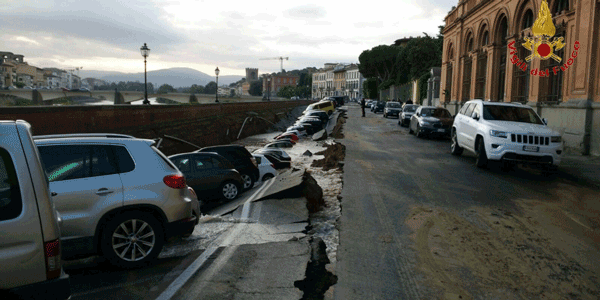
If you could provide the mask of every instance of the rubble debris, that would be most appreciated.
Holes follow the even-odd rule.
[[[301,155],[311,157],[313,155],[311,151],[309,150],[307,150]]]
[[[310,214],[321,210],[325,204],[323,196],[323,192],[322,188],[318,185],[317,181],[306,171],[303,176],[303,181],[300,187],[300,192],[301,196],[307,198],[307,208]]]
[[[333,143],[335,144],[328,145],[326,150],[315,153],[317,155],[324,155],[325,158],[318,160],[314,160],[311,166],[314,167],[322,167],[326,171],[335,168],[341,169],[339,162],[344,160],[345,156],[345,146],[340,143]]]

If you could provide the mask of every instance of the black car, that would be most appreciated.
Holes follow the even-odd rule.
[[[214,152],[219,154],[231,162],[235,168],[241,175],[243,183],[243,189],[246,190],[252,188],[259,178],[259,170],[255,160],[249,151],[244,146],[238,145],[221,145],[219,146],[206,147],[196,151],[197,152]]]
[[[381,101],[374,103],[374,105],[372,111],[375,113],[379,112],[383,112],[385,108],[385,102]]]
[[[219,154],[210,152],[194,152],[190,153],[186,153],[169,156],[169,158],[185,176],[187,184],[194,189],[198,197],[204,196],[202,200],[212,200],[215,198],[206,196],[215,194],[220,198],[224,198],[227,200],[233,200],[240,194],[243,186],[243,182],[239,172],[235,168],[232,163]]]
[[[310,132],[307,133],[312,134],[322,129],[323,129],[323,125],[321,121],[317,119],[303,119],[298,121],[295,123],[301,125],[306,124],[310,125],[312,129],[312,133]]]
[[[401,104],[398,102],[387,102],[385,105],[383,113],[383,117],[386,118],[389,116],[394,116],[399,117],[401,109]]]
[[[329,120],[329,116],[326,112],[319,110],[312,110],[314,111],[309,111],[304,114],[304,117],[318,117],[322,122],[327,123]]]
[[[312,135],[313,134],[317,131],[316,128],[316,127],[309,123],[297,122],[296,122],[293,127],[300,127],[304,128],[304,129],[308,135]]]
[[[288,141],[275,141],[277,142],[272,142],[264,146],[264,148],[291,148],[295,145],[292,142]]]
[[[411,118],[409,125],[409,133],[415,133],[416,137],[431,136],[437,136],[450,137],[450,130],[454,119],[448,110],[440,107],[426,106],[422,106],[417,109],[415,113]]]

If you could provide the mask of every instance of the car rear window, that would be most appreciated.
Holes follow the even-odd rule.
[[[133,171],[135,168],[135,164],[129,152],[125,147],[121,146],[111,146],[112,149],[115,156],[115,161],[120,173],[124,173]]]
[[[11,157],[7,150],[0,148],[0,221],[9,220],[18,217],[22,211],[22,199],[18,180],[15,167]]]

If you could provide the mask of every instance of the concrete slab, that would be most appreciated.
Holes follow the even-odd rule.
[[[228,247],[198,275],[190,280],[172,299],[241,299],[245,300],[256,299],[292,299],[296,300],[302,298],[302,292],[294,286],[294,282],[304,279],[307,266],[310,255],[310,247],[306,239],[292,241],[241,245]]]

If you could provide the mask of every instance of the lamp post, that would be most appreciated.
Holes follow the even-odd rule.
[[[268,99],[266,100],[270,101],[270,97],[271,83],[271,79],[269,76],[267,79],[268,84],[267,89],[268,87]]]
[[[218,76],[220,72],[220,71],[218,67],[215,69],[216,79],[216,98],[215,102],[219,103],[218,98]]]
[[[144,45],[140,48],[141,54],[144,58],[144,65],[145,89],[144,99],[143,104],[148,105],[150,104],[149,99],[148,101],[147,84],[147,76],[146,71],[147,57],[149,56],[150,50],[147,46],[147,45],[145,42]]]

